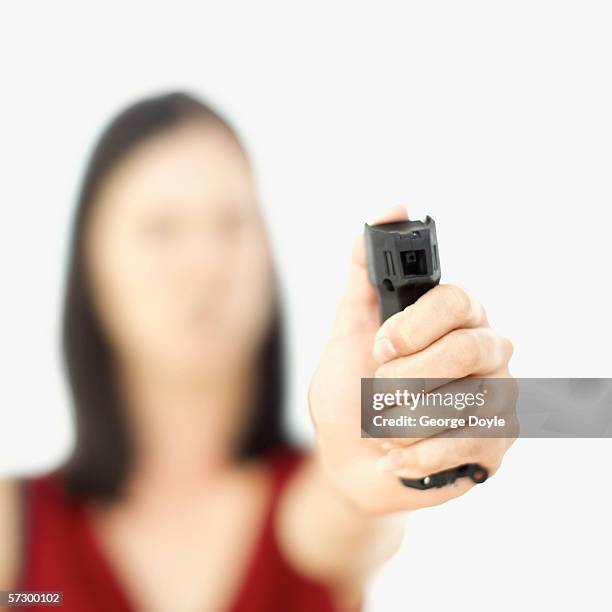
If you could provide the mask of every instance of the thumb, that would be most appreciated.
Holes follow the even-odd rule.
[[[343,325],[349,325],[352,329],[355,325],[360,326],[371,322],[372,312],[378,312],[376,292],[368,277],[364,237],[363,232],[354,240],[347,283],[337,312],[337,322]],[[407,220],[408,216],[406,207],[402,205],[395,205],[370,223],[375,224],[386,223]]]

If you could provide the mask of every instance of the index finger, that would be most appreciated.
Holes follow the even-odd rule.
[[[455,329],[479,327],[488,325],[484,309],[480,303],[476,301],[462,288],[456,285],[438,285],[427,292],[413,304],[388,318],[379,329],[375,338],[373,354],[376,361],[381,364],[401,356],[408,356],[425,348]]]

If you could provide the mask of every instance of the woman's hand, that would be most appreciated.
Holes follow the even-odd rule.
[[[360,379],[378,376],[397,378],[444,378],[458,379],[470,376],[509,378],[508,363],[512,353],[512,344],[490,328],[484,308],[463,289],[453,285],[440,285],[432,289],[411,306],[391,317],[380,327],[376,294],[367,277],[364,243],[361,235],[355,244],[348,283],[330,337],[310,386],[309,397],[311,415],[315,426],[318,457],[324,471],[339,491],[359,509],[371,515],[436,505],[463,494],[474,485],[469,478],[461,478],[452,486],[422,491],[403,487],[397,477],[419,478],[466,463],[478,463],[486,467],[490,476],[495,473],[514,438],[465,438],[450,431],[425,439],[383,439],[361,438],[360,417]],[[378,223],[406,219],[403,207],[395,207]],[[511,393],[506,402],[511,403],[516,399]]]

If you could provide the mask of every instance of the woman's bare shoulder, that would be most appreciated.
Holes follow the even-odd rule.
[[[3,544],[0,548],[0,591],[12,588],[17,575],[18,554],[20,529],[19,528],[20,517],[19,504],[19,482],[15,479],[0,478],[0,540]]]

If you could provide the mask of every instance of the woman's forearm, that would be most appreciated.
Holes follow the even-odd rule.
[[[283,495],[278,517],[278,537],[284,553],[297,569],[314,578],[335,584],[361,587],[368,574],[395,553],[402,541],[407,512],[396,512],[377,516],[366,513],[344,497],[326,475],[315,453],[305,461]]]

